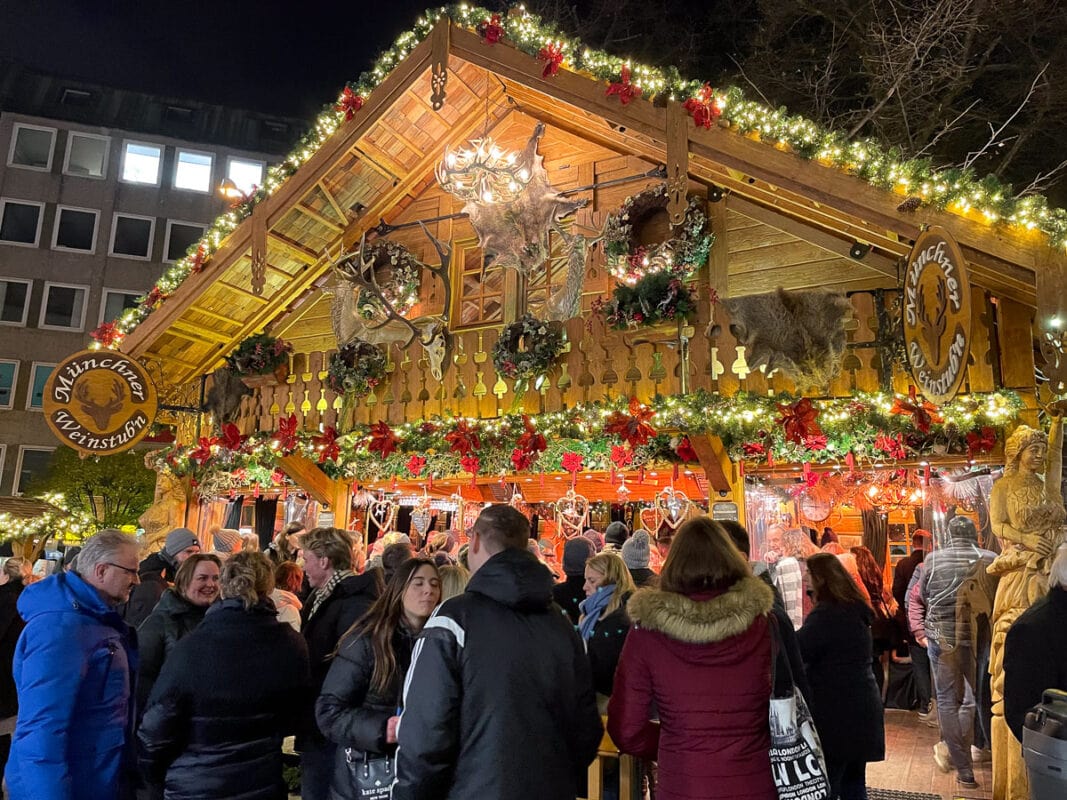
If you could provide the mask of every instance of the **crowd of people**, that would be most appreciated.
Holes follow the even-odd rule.
[[[846,553],[832,538],[817,546],[804,531],[768,527],[764,555],[752,561],[749,533],[738,523],[692,518],[672,538],[633,532],[620,522],[565,542],[558,575],[553,555],[531,539],[528,519],[508,504],[486,507],[466,536],[435,534],[419,552],[403,533],[383,536],[367,554],[346,530],[286,526],[266,550],[231,530],[215,531],[211,553],[188,528],[169,532],[160,551],[140,561],[137,539],[115,530],[100,531],[56,575],[26,587],[26,564],[11,558],[0,573],[0,720],[11,750],[4,775],[11,800],[285,798],[282,739],[294,735],[304,800],[391,797],[398,800],[539,798],[565,800],[586,796],[586,776],[606,729],[620,751],[637,757],[642,790],[663,800],[774,800],[779,796],[771,763],[770,703],[780,649],[792,681],[811,707],[833,800],[866,800],[866,764],[885,758],[883,701],[878,679],[883,652],[899,647],[894,628],[910,619],[913,668],[930,670],[936,710],[925,712],[943,734],[934,756],[956,771],[961,786],[972,786],[984,723],[974,697],[981,694],[981,652],[988,625],[980,567],[989,562],[969,518],[951,519],[946,544],[930,553],[930,537],[919,531],[887,588],[874,555],[864,547]],[[1008,638],[1008,719],[1018,736],[1025,711],[1051,686],[1066,684],[1063,663],[1050,660],[1042,637],[1067,614],[1067,550],[1054,565],[1051,596],[1022,617]],[[603,797],[618,796],[619,774],[608,772]]]

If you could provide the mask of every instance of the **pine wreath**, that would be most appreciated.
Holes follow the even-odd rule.
[[[668,207],[667,184],[660,184],[652,188],[628,198],[615,214],[609,215],[604,232],[604,244],[609,272],[621,282],[633,285],[645,276],[665,272],[684,279],[706,264],[714,238],[710,230],[703,199],[696,196],[689,196],[684,221],[673,228],[674,238],[649,247],[639,247],[635,241],[635,230],[653,214]]]
[[[385,378],[387,363],[385,355],[378,347],[363,340],[357,339],[344,346],[330,357],[326,382],[329,389],[340,395],[360,397],[367,394]]]
[[[546,375],[563,348],[564,344],[561,326],[557,323],[542,321],[526,313],[515,322],[503,328],[493,348],[493,362],[496,369],[502,376],[524,382]]]
[[[407,247],[397,242],[389,240],[381,240],[367,247],[365,257],[373,262],[372,270],[376,276],[381,271],[388,270],[388,274],[384,280],[379,281],[379,287],[385,299],[398,314],[404,314],[417,303],[423,265]],[[358,313],[365,319],[372,320],[384,317],[386,312],[381,300],[369,292],[361,291],[357,303]]]
[[[642,277],[633,287],[622,283],[616,287],[610,301],[599,301],[593,309],[603,314],[608,324],[617,329],[627,329],[672,321],[696,312],[696,304],[692,293],[682,279],[668,272],[658,272]]]

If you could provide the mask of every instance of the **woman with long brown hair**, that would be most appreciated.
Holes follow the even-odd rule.
[[[441,583],[437,566],[431,559],[411,558],[399,565],[393,573],[384,591],[367,612],[342,638],[316,704],[316,716],[319,728],[326,737],[339,745],[330,797],[357,799],[357,788],[351,783],[349,764],[363,761],[365,756],[374,757],[390,753],[395,747],[403,681],[410,663],[414,642],[441,599]]]
[[[768,718],[771,689],[772,648],[768,617],[774,602],[773,590],[763,581],[753,576],[747,562],[718,523],[705,516],[686,522],[678,531],[662,571],[659,589],[646,588],[635,591],[626,608],[635,625],[627,637],[614,679],[614,690],[608,705],[608,732],[621,751],[659,762],[658,798],[665,800],[777,800],[769,754],[771,742]],[[659,711],[659,729],[648,718],[653,699]]]
[[[825,754],[831,785],[831,800],[866,800],[866,763],[885,759],[884,716],[880,694],[871,669],[872,655],[871,610],[853,579],[836,556],[826,553],[811,556],[807,562],[816,605],[797,634],[811,692],[810,705]]]

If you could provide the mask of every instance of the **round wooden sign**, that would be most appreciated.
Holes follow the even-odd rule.
[[[44,388],[43,408],[47,423],[61,442],[83,454],[105,455],[120,452],[132,447],[146,435],[155,417],[158,406],[156,386],[139,363],[117,352],[106,350],[85,350],[68,357],[53,370]]]
[[[949,401],[956,395],[965,379],[971,339],[971,297],[966,265],[961,249],[946,229],[932,227],[919,236],[909,256],[904,282],[904,330],[905,344],[912,375],[918,390],[931,402],[939,404]]]

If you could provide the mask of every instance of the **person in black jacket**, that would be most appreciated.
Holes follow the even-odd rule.
[[[577,626],[580,614],[579,605],[586,597],[584,589],[584,575],[586,562],[595,554],[593,544],[584,536],[578,536],[568,540],[564,546],[563,565],[565,580],[553,587],[553,599],[567,615],[573,625]]]
[[[310,660],[314,693],[305,710],[304,721],[296,740],[296,749],[301,755],[301,792],[304,800],[327,800],[334,767],[336,746],[322,735],[315,722],[314,701],[321,689],[342,635],[367,612],[381,591],[379,572],[373,569],[360,576],[352,573],[353,544],[349,532],[334,528],[316,528],[303,536],[301,546],[305,563],[305,573],[312,589],[301,610],[301,632],[307,643]]]
[[[25,624],[17,609],[17,601],[22,592],[28,565],[24,558],[14,557],[7,560],[0,571],[0,775],[3,774],[11,747],[11,738],[18,710],[18,701],[13,672],[13,663],[17,641]]]
[[[885,759],[884,713],[879,691],[870,667],[873,649],[871,629],[873,614],[854,582],[835,555],[818,553],[807,560],[816,604],[796,634],[813,694],[807,697],[826,758],[831,786],[831,800],[866,800],[866,763]]]
[[[391,800],[416,800],[447,797],[451,800],[513,800],[520,797],[541,800],[574,800],[581,777],[595,756],[603,733],[587,659],[579,636],[552,600],[552,576],[526,548],[530,528],[526,517],[509,505],[493,505],[482,511],[472,530],[468,558],[473,573],[465,593],[445,602],[428,621],[418,641],[405,685],[404,708],[398,730],[397,776]]]
[[[440,600],[441,584],[438,569],[432,559],[412,558],[398,567],[386,588],[367,614],[343,637],[316,704],[316,715],[320,730],[338,746],[331,796],[340,800],[359,800],[358,789],[353,783],[351,769],[362,762],[364,755],[373,758],[392,753],[395,749],[398,713],[404,676],[409,668],[414,640]]]
[[[178,570],[173,588],[167,590],[154,610],[138,629],[138,642],[140,657],[138,672],[137,693],[139,714],[143,712],[152,688],[162,669],[165,660],[179,640],[194,630],[203,620],[209,606],[218,599],[222,562],[216,555],[196,553],[187,558]]]
[[[606,699],[611,696],[616,667],[631,624],[626,612],[626,605],[635,588],[628,569],[617,552],[606,550],[586,562],[585,577],[586,600],[581,604],[582,615],[579,621],[579,633],[586,645],[595,689],[603,712],[606,713]]]
[[[179,567],[190,555],[200,552],[201,548],[199,541],[193,532],[186,528],[176,528],[167,534],[163,549],[146,557],[139,565],[140,584],[136,586],[125,608],[123,615],[125,622],[133,628],[137,628],[146,620],[160,600],[163,594],[173,581]]]
[[[301,711],[309,701],[310,677],[307,648],[302,638],[289,625],[278,621],[269,596],[274,584],[272,563],[260,552],[235,553],[223,567],[221,589],[222,601],[211,608],[200,626],[176,645],[156,682],[139,731],[142,769],[150,782],[165,781],[165,800],[218,800],[223,797],[244,800],[285,800],[289,792],[282,778],[282,738],[296,729]]]

